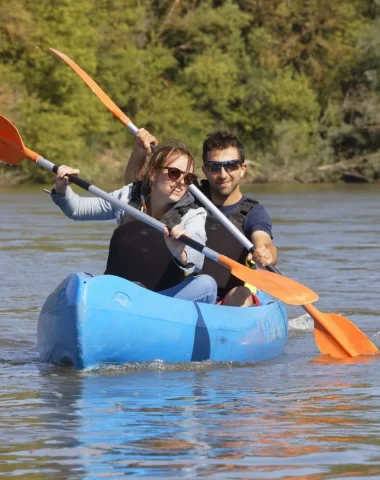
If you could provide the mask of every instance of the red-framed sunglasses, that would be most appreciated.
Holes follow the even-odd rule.
[[[167,170],[168,176],[170,180],[177,181],[182,176],[180,175],[184,175],[184,181],[186,185],[190,185],[197,180],[197,176],[193,173],[188,172],[188,173],[185,172],[175,167],[161,167],[161,169],[163,169]]]

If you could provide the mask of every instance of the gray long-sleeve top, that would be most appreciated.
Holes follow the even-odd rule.
[[[116,219],[118,224],[122,223],[124,212],[120,209],[115,207],[108,202],[98,197],[82,197],[77,194],[68,186],[65,193],[57,193],[53,190],[51,193],[51,197],[54,203],[59,206],[65,215],[71,219],[79,221],[96,220],[109,220]],[[187,233],[191,238],[205,245],[207,239],[205,229],[205,225],[207,213],[205,209],[201,207],[195,209],[191,208],[181,219],[180,225]],[[177,257],[168,244],[167,245],[173,256],[177,260],[176,264],[188,274],[200,271],[203,266],[204,256],[200,253],[190,247],[186,246],[185,251],[187,255],[188,263],[186,267],[179,263]],[[129,204],[131,198],[132,184],[130,184],[110,193],[113,196],[119,200]]]

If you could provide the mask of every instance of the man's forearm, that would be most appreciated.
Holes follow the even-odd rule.
[[[277,249],[273,243],[271,238],[270,237],[266,232],[260,231],[255,231],[251,236],[251,241],[254,245],[256,249],[258,249],[263,246],[267,248],[270,252],[272,256],[272,260],[271,263],[276,265],[277,261]],[[254,260],[256,256],[254,253]]]

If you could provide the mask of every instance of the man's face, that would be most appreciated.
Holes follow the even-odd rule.
[[[222,150],[213,150],[208,152],[206,164],[203,165],[202,169],[205,176],[209,182],[211,189],[215,191],[220,195],[224,197],[227,197],[239,186],[240,182],[244,175],[247,168],[245,164],[241,164],[234,170],[226,171],[226,169],[222,167],[218,172],[209,171],[207,167],[207,162],[223,162],[240,159],[239,150],[235,147],[229,147]]]

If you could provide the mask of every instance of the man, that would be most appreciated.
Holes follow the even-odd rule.
[[[224,131],[217,131],[207,136],[203,146],[203,163],[202,170],[207,180],[202,181],[201,190],[246,236],[255,245],[255,252],[252,256],[248,254],[248,259],[252,259],[263,267],[277,262],[277,250],[272,241],[271,220],[264,207],[257,202],[243,195],[240,189],[240,183],[246,172],[245,155],[243,146],[235,135]],[[214,277],[218,285],[219,297],[224,305],[237,306],[252,306],[255,302],[255,297],[252,293],[253,289],[231,275],[230,271],[206,258],[202,272]],[[247,261],[247,251],[233,236],[213,215],[209,214],[207,219],[206,230],[208,240],[206,245],[243,264]],[[129,183],[139,176],[144,167],[145,159],[151,152],[151,144],[158,145],[158,140],[143,129],[139,129],[135,146],[125,171],[125,182]]]

